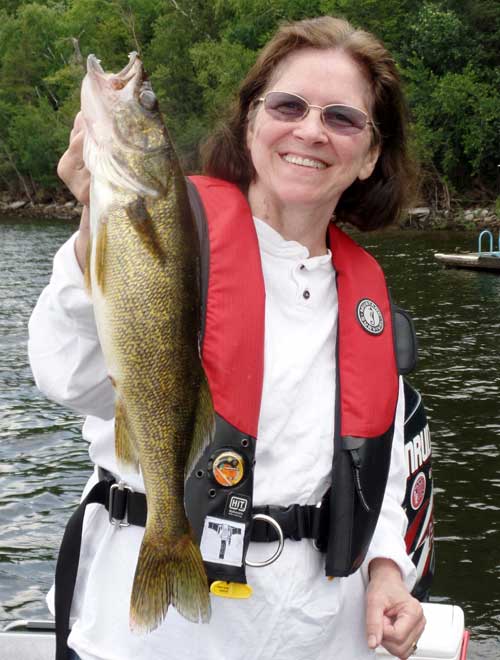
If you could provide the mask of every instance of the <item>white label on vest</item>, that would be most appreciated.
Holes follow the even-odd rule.
[[[358,320],[364,329],[369,333],[374,335],[378,335],[382,333],[384,329],[384,320],[380,309],[376,303],[369,299],[365,298],[358,302],[356,311]]]
[[[234,566],[242,566],[243,560],[243,542],[244,538],[245,524],[214,517],[206,516],[200,545],[200,549],[203,559],[206,561]]]

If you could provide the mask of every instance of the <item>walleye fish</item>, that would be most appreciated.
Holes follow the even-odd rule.
[[[117,74],[105,73],[97,59],[90,54],[82,87],[82,112],[86,125],[84,160],[91,173],[90,207],[91,237],[86,275],[94,306],[99,337],[116,398],[115,429],[117,459],[123,467],[142,471],[148,504],[148,518],[135,572],[130,605],[130,626],[136,632],[152,631],[161,623],[170,604],[189,621],[207,621],[211,615],[208,585],[200,551],[193,538],[184,508],[184,481],[213,433],[214,417],[212,398],[199,355],[200,304],[199,283],[199,245],[195,223],[191,213],[184,177],[139,57],[133,52],[126,67]]]

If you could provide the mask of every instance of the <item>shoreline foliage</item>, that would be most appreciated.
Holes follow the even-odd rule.
[[[240,81],[279,22],[324,14],[343,16],[378,35],[394,54],[404,80],[411,111],[413,148],[421,166],[422,202],[433,207],[450,205],[455,200],[495,203],[500,175],[498,140],[500,129],[500,5],[494,0],[427,0],[417,3],[401,0],[198,0],[0,0],[0,191],[38,201],[64,198],[64,190],[56,175],[57,160],[65,149],[74,116],[79,108],[79,90],[87,54],[96,53],[106,70],[120,70],[126,63],[127,52],[140,51],[173,138],[187,171],[196,171],[199,166],[199,145],[227,108]]]

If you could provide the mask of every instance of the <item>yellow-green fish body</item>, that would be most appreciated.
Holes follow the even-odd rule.
[[[190,621],[209,620],[210,608],[207,580],[198,546],[194,543],[184,508],[184,479],[211,437],[214,421],[212,402],[199,354],[200,305],[199,300],[199,245],[183,175],[159,113],[151,87],[144,79],[141,61],[133,54],[127,67],[117,75],[104,74],[97,60],[90,55],[82,92],[82,109],[87,127],[84,159],[91,172],[91,244],[88,273],[100,341],[116,395],[115,427],[117,459],[124,466],[142,471],[148,503],[148,517],[133,584],[130,614],[132,628],[139,631],[156,629],[171,604]]]

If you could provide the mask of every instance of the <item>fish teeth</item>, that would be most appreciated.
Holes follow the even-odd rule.
[[[326,169],[326,164],[320,161],[307,158],[292,154],[285,154],[282,158],[287,162],[308,167],[319,169]]]

